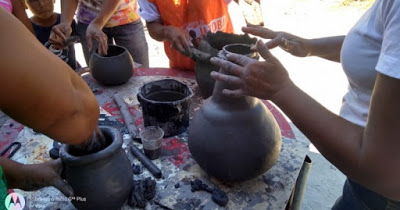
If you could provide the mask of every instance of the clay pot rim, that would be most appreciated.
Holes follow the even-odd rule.
[[[249,47],[249,48],[251,52],[251,47],[253,46],[249,44],[239,43],[235,43],[231,44],[228,44],[223,47],[222,50],[223,51],[226,53],[224,54],[229,53],[233,53],[235,52],[231,52],[226,49],[227,47],[236,46],[240,46]],[[252,51],[251,53],[245,54],[239,54],[245,56],[250,57],[255,53],[257,52]]]
[[[94,56],[96,56],[103,59],[116,59],[114,58],[123,56],[124,53],[128,52],[128,49],[122,46],[115,44],[108,44],[108,48],[119,48],[124,50],[123,52],[117,55],[113,56],[102,56],[99,54],[98,53],[97,49],[94,50],[92,54]]]
[[[194,94],[193,90],[187,85],[177,80],[173,79],[160,79],[162,80],[157,80],[149,82],[140,87],[139,91],[137,95],[139,96],[141,100],[143,100],[147,102],[161,104],[171,104],[173,105],[180,104],[185,101],[189,100]],[[159,81],[171,81],[179,83],[185,86],[186,86],[189,91],[189,94],[185,97],[183,99],[172,101],[157,101],[148,99],[143,96],[142,91],[143,87],[146,85],[157,82],[161,82]]]
[[[63,144],[61,148],[60,149],[60,156],[61,160],[69,166],[80,166],[88,164],[105,159],[106,158],[115,154],[118,149],[120,149],[122,145],[122,137],[118,129],[115,128],[110,126],[99,126],[99,127],[103,132],[107,132],[111,137],[113,140],[110,145],[109,145],[104,149],[96,153],[80,156],[74,156],[67,152],[69,149],[70,145]]]

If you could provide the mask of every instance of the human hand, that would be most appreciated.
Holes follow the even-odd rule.
[[[23,172],[22,176],[18,182],[19,184],[18,188],[23,190],[30,191],[38,190],[38,189],[49,186],[53,186],[63,193],[65,196],[70,197],[74,195],[73,190],[71,186],[64,180],[60,176],[63,167],[60,159],[56,159],[58,160],[53,160],[38,164],[32,164],[22,165],[21,169]]]
[[[170,44],[170,46],[184,55],[188,56],[192,56],[191,55],[190,47],[194,45],[190,41],[191,39],[188,33],[184,30],[180,28],[172,26],[166,26],[167,31],[166,29],[165,37],[168,41]]]
[[[106,34],[102,31],[102,27],[101,27],[93,22],[91,23],[90,23],[86,31],[86,38],[89,51],[92,51],[93,45],[93,39],[95,39],[99,44],[98,49],[98,53],[103,56],[106,55],[107,55],[108,47],[108,43],[107,45],[108,38]]]
[[[53,48],[59,50],[65,48],[64,41],[69,37],[72,32],[72,29],[70,24],[65,23],[61,23],[52,27],[51,32],[49,37],[49,41],[52,45]]]
[[[233,97],[239,97],[247,95],[268,100],[272,100],[279,92],[292,84],[287,71],[279,61],[279,60],[272,55],[267,47],[260,39],[256,44],[256,47],[261,57],[265,58],[265,61],[258,61],[245,56],[231,53],[227,55],[228,61],[213,57],[210,61],[213,64],[219,66],[227,72],[227,74],[220,73],[215,71],[211,72],[211,78],[225,82],[233,86],[238,87],[238,89],[232,90],[224,89],[222,93],[225,95]]]
[[[250,27],[243,27],[242,30],[243,32],[255,35],[265,39],[272,39],[265,44],[270,49],[277,47],[277,46],[295,56],[301,57],[305,57],[311,55],[311,47],[309,41],[300,37],[284,32],[276,32],[269,29],[254,26]]]

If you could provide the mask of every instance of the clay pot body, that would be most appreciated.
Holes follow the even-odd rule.
[[[219,31],[215,33],[208,32],[199,43],[199,50],[208,53],[213,56],[217,56],[219,51],[226,45],[231,44],[237,43],[248,44],[255,44],[257,40],[256,38],[251,38],[247,35],[241,35],[226,33]],[[197,59],[195,65],[196,81],[203,97],[207,98],[212,95],[214,88],[215,80],[210,77],[210,73],[213,71],[219,71],[219,67],[212,64],[208,61]]]
[[[163,129],[164,133],[164,137],[174,136],[186,131],[189,124],[189,115],[190,99],[193,95],[193,91],[185,84],[173,79],[164,79],[147,83],[141,87],[137,96],[139,102],[142,108],[144,124],[145,127],[150,126],[157,126]]]
[[[236,87],[229,87],[224,83],[217,81],[213,93],[212,97],[206,100],[203,105],[196,113],[189,127],[188,134],[188,143],[191,154],[201,168],[211,176],[224,181],[232,182],[245,181],[256,177],[264,173],[274,165],[279,156],[281,147],[281,134],[280,129],[275,119],[271,113],[261,100],[249,96],[238,98],[233,98],[222,95],[222,89],[233,89]]]
[[[93,77],[101,84],[110,86],[115,85],[120,85],[126,83],[133,74],[134,62],[128,50],[122,46],[114,45],[108,45],[108,51],[106,56],[102,56],[98,54],[97,50],[93,52],[89,64],[90,71]]]
[[[128,197],[131,189],[133,180],[132,169],[128,158],[122,147],[122,138],[120,132],[115,128],[107,126],[99,126],[105,137],[110,143],[106,148],[96,153],[80,156],[74,156],[70,154],[72,148],[68,145],[62,145],[60,153],[60,157],[64,164],[65,178],[72,187],[74,191],[74,196],[86,199],[86,201],[72,200],[73,205],[78,209],[92,210],[107,209],[120,209]]]

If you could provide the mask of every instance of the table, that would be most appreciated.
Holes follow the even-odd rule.
[[[296,139],[291,127],[279,110],[270,101],[263,101],[275,117],[281,129],[282,135],[282,148],[280,156],[276,164],[264,174],[252,180],[237,184],[223,183],[208,176],[191,157],[187,144],[187,133],[185,132],[177,136],[163,139],[161,157],[153,162],[163,171],[163,177],[157,180],[157,195],[147,207],[151,209],[161,208],[180,209],[224,209],[212,201],[209,192],[191,192],[190,181],[199,179],[211,187],[218,187],[227,193],[229,201],[225,208],[232,209],[285,209],[291,194],[300,170],[308,150],[309,143]],[[129,153],[127,147],[132,144],[142,147],[137,143],[132,141],[124,124],[118,108],[112,99],[113,95],[117,93],[122,96],[129,107],[136,124],[139,128],[143,127],[143,120],[136,95],[140,87],[147,82],[167,78],[175,79],[184,83],[194,90],[195,94],[191,101],[190,116],[191,120],[203,101],[199,93],[193,72],[181,71],[176,69],[162,68],[139,68],[134,70],[134,74],[126,84],[113,87],[103,87],[88,74],[83,76],[98,100],[101,107],[101,117],[98,123],[112,125],[120,129],[124,140],[123,148],[125,148],[131,162],[139,164],[138,160]],[[21,142],[23,146],[12,159],[24,163],[38,163],[49,159],[48,151],[52,146],[53,141],[47,137],[31,130],[10,119],[6,121],[0,130],[0,148],[14,141]],[[73,209],[71,203],[59,192],[55,188],[49,187],[33,192],[16,191],[25,196],[26,204],[26,209]],[[152,176],[144,167],[142,175],[134,175],[133,179],[141,179]],[[121,209],[131,209],[127,204]],[[179,189],[175,186],[179,182]]]

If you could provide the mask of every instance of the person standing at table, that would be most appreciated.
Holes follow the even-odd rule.
[[[138,0],[140,6],[139,13],[142,18],[146,20],[148,30],[151,37],[158,41],[163,41],[165,51],[169,59],[171,68],[178,68],[186,70],[194,70],[195,64],[191,57],[190,47],[195,45],[208,31],[214,32],[219,31],[230,33],[234,33],[234,26],[229,15],[228,6],[231,2],[237,4],[230,0],[211,0],[179,1],[155,0]],[[242,16],[241,12],[239,11],[240,16]],[[244,24],[244,18],[242,20]]]
[[[64,62],[44,47],[37,41],[35,36],[27,30],[21,22],[0,6],[0,28],[6,28],[8,33],[3,33],[0,37],[1,54],[0,59],[0,109],[14,120],[60,142],[73,145],[90,145],[97,141],[93,132],[96,128],[99,116],[99,106],[94,95],[86,83]],[[24,190],[35,190],[47,186],[54,186],[67,196],[72,196],[73,192],[71,187],[60,177],[62,166],[60,161],[50,161],[39,164],[22,164],[0,156],[0,195],[4,206],[4,196],[6,196],[6,188],[18,188]]]
[[[23,2],[19,0],[0,0],[0,6],[4,8],[7,11],[11,13],[19,20],[33,33],[34,33],[33,27],[32,26],[26,13],[24,7]]]
[[[342,196],[338,199],[332,209],[336,210],[349,209],[355,210],[368,209],[400,209],[400,139],[399,135],[400,119],[400,1],[394,0],[376,0],[372,7],[365,13],[347,35],[315,39],[306,39],[283,32],[276,32],[268,29],[252,28],[243,28],[243,31],[271,40],[264,45],[262,41],[257,41],[257,50],[266,61],[255,61],[242,56],[232,54],[227,56],[231,62],[213,58],[211,62],[230,72],[233,76],[224,75],[216,72],[212,72],[212,78],[238,85],[240,88],[236,90],[223,90],[224,94],[234,97],[249,95],[273,101],[311,141],[321,153],[325,157],[348,177],[344,185]],[[284,50],[298,57],[316,56],[341,63],[349,81],[349,88],[343,100],[340,116],[333,114],[297,87],[290,79],[288,73],[279,60],[272,55],[268,49],[279,46]]]
[[[63,42],[71,33],[71,25],[76,9],[77,11],[77,32],[80,37],[86,62],[88,65],[92,52],[98,47],[99,54],[106,55],[108,48],[107,43],[115,43],[128,49],[133,59],[136,63],[140,63],[144,67],[149,67],[148,46],[144,32],[144,27],[137,10],[137,0],[61,0],[61,6],[62,10],[61,17],[61,23],[53,27],[50,37],[50,42],[57,48],[63,48]]]
[[[36,36],[39,41],[48,48],[50,47],[49,40],[51,30],[53,26],[60,23],[60,14],[54,12],[54,4],[55,0],[25,0],[25,3],[28,9],[32,12],[33,16],[30,19]],[[68,63],[69,66],[74,70],[80,67],[76,60],[75,55],[75,49],[73,44],[70,44],[67,49],[61,49],[59,57]],[[76,24],[74,20],[71,25],[72,34],[76,34]]]

